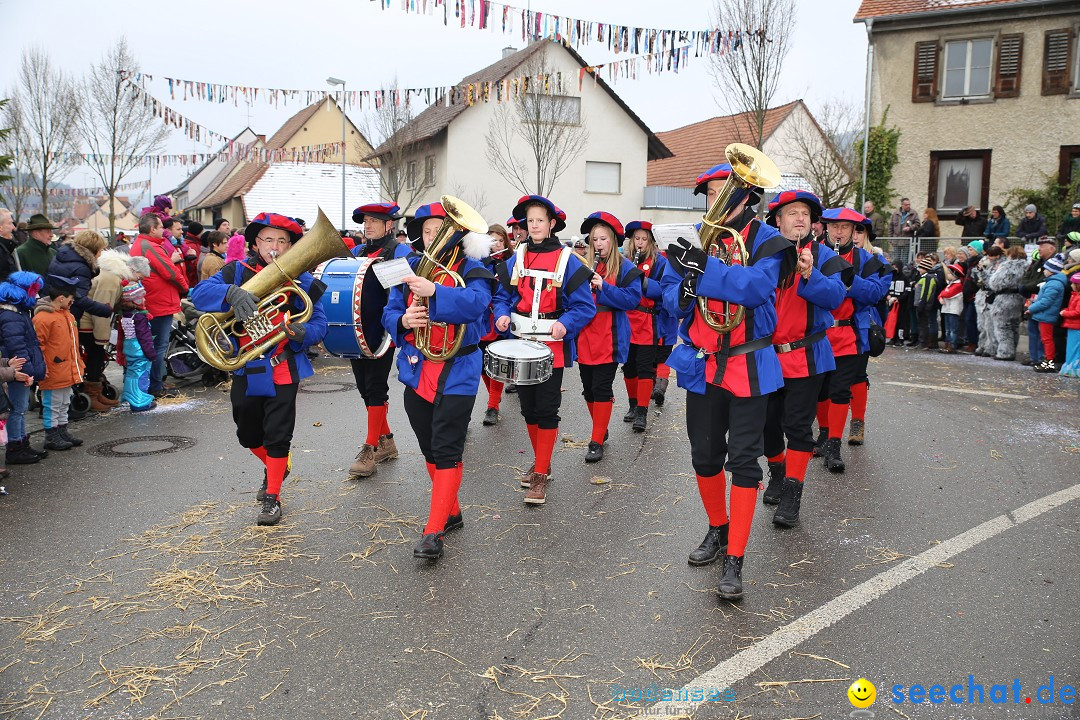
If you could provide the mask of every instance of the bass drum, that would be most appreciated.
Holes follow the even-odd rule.
[[[528,339],[507,339],[493,342],[488,345],[484,358],[484,371],[487,376],[505,383],[513,383],[524,386],[540,384],[550,379],[553,373],[553,353],[550,348],[542,343]]]
[[[335,356],[353,359],[375,359],[387,354],[391,344],[391,336],[383,328],[381,317],[388,299],[388,292],[379,282],[371,268],[381,258],[334,258],[319,265],[313,272],[314,277],[322,281],[327,287],[320,301],[327,318],[327,330],[323,343],[327,352]]]

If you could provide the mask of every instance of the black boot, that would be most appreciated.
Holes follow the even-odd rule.
[[[423,535],[420,541],[414,548],[413,553],[414,557],[424,559],[437,559],[443,556],[443,542],[441,533],[431,533]]]
[[[828,428],[820,428],[818,436],[814,449],[813,447],[813,457],[822,457],[824,454],[825,445],[828,438]]]
[[[497,424],[499,420],[499,410],[496,408],[488,408],[485,412],[484,418],[482,422],[483,426],[493,426]]]
[[[266,491],[268,486],[267,472],[264,467],[264,471],[260,489],[257,492],[256,498],[257,502],[261,503],[266,499],[267,495]],[[291,472],[291,468],[292,464],[291,459],[291,452],[282,481],[288,478]]]
[[[777,505],[781,500],[781,495],[786,469],[786,462],[768,462],[768,467],[770,479],[767,487],[762,496],[762,503],[768,505]]]
[[[659,378],[655,380],[653,392],[651,398],[659,408],[664,405],[666,392],[669,382],[668,378]]]
[[[447,520],[444,529],[444,533],[464,527],[463,516],[459,510],[459,513],[455,515],[450,515]]]
[[[772,518],[775,525],[792,528],[798,524],[802,493],[804,484],[792,478],[784,478],[779,507]]]
[[[628,411],[623,418],[623,422],[633,422],[635,418],[636,414],[636,401],[631,401],[631,403]]]
[[[604,453],[604,445],[590,440],[585,458],[585,463],[594,463],[603,459]]]
[[[83,445],[83,440],[72,435],[68,429],[68,425],[61,425],[60,429],[63,436],[72,446],[77,447]]]
[[[277,495],[267,494],[262,503],[262,507],[257,519],[257,524],[261,526],[272,526],[278,524],[282,517],[282,509]]]
[[[9,465],[30,464],[37,463],[40,459],[39,455],[30,449],[28,440],[25,439],[21,440],[13,440],[8,442],[6,452],[5,463]]]
[[[74,446],[64,438],[59,427],[46,428],[46,434],[45,449],[50,450],[63,451],[71,449]]]
[[[741,576],[743,556],[726,555],[724,562],[723,575],[718,587],[718,591],[721,598],[726,600],[737,601],[741,600],[743,595],[743,586]]]
[[[633,431],[639,433],[646,431],[648,415],[648,406],[637,406],[635,409],[635,414],[632,427]]]
[[[718,526],[710,526],[708,532],[698,548],[691,552],[688,559],[688,564],[694,566],[703,566],[713,563],[726,550],[728,543],[728,523]]]
[[[841,457],[841,438],[829,438],[826,443],[824,456],[826,468],[833,473],[843,473],[845,469],[845,464]]]

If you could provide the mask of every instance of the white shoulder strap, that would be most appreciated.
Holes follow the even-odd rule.
[[[524,266],[524,258],[527,247],[528,239],[526,238],[525,242],[519,244],[515,251],[515,262],[510,281],[511,285],[516,286],[521,273],[521,271]]]

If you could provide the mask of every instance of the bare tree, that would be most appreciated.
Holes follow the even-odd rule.
[[[720,96],[719,100],[731,114],[747,113],[746,138],[748,143],[760,148],[763,141],[765,117],[778,87],[782,68],[794,30],[796,14],[795,0],[714,0],[718,27],[740,29],[733,47],[722,54],[713,54],[711,62],[711,71]]]
[[[169,131],[153,114],[152,109],[136,93],[125,77],[139,68],[124,37],[104,54],[100,62],[93,65],[77,91],[77,132],[89,153],[89,165],[104,187],[108,200],[110,237],[115,236],[115,221],[114,206],[117,189],[125,177],[144,162],[144,156],[161,150]]]
[[[475,184],[467,186],[460,182],[456,182],[451,185],[450,194],[460,199],[478,212],[481,216],[485,216],[485,209],[486,205],[489,200],[487,193],[481,185]]]
[[[826,101],[818,113],[801,118],[790,135],[786,152],[803,177],[807,180],[826,207],[839,207],[848,201],[858,180],[853,169],[858,165],[854,150],[854,143],[861,125],[861,118],[858,110],[841,100],[831,99]]]
[[[375,143],[376,149],[373,154],[363,138],[356,139],[355,145],[359,154],[366,159],[378,164],[381,193],[384,199],[392,201],[406,211],[435,183],[429,176],[425,151],[430,147],[425,138],[421,138],[418,126],[414,121],[415,113],[407,92],[401,93],[400,102],[396,101],[398,86],[396,80],[384,90],[385,101],[366,116],[363,122],[363,135]]]
[[[14,154],[7,154],[7,139],[12,135],[12,127],[5,128],[0,125],[0,185],[9,182],[13,177],[6,172],[14,165]],[[7,105],[8,99],[0,100],[0,112]]]
[[[524,66],[523,73],[531,82],[540,78],[535,88],[519,95],[508,108],[497,107],[491,116],[486,139],[485,156],[495,172],[524,194],[550,195],[557,180],[581,155],[588,143],[589,133],[581,109],[580,96],[543,93],[543,79],[554,73],[546,58],[546,49],[541,49]]]
[[[41,195],[42,212],[48,216],[49,184],[57,178],[62,178],[79,163],[75,155],[77,136],[75,125],[75,92],[73,82],[58,69],[54,68],[47,53],[40,46],[24,50],[18,74],[17,87],[10,104],[9,116],[13,121],[17,144],[31,176],[36,180]]]
[[[22,219],[27,200],[37,185],[37,181],[28,170],[24,154],[19,151],[18,141],[19,137],[18,128],[19,119],[15,114],[11,105],[6,101],[0,123],[8,128],[0,134],[0,154],[11,159],[0,180],[0,205],[5,205],[11,209],[16,221]]]

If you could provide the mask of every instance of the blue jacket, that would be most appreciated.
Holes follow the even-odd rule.
[[[22,371],[39,381],[44,380],[46,367],[39,340],[33,325],[31,311],[37,301],[28,295],[27,289],[36,283],[40,286],[42,276],[26,271],[11,272],[6,281],[0,284],[0,347],[3,357],[10,358],[22,357],[27,359]]]
[[[1028,309],[1033,319],[1041,323],[1056,324],[1061,318],[1060,313],[1069,279],[1062,271],[1048,277],[1040,288],[1037,296]]]
[[[477,395],[484,355],[475,347],[488,330],[485,320],[495,284],[495,277],[480,261],[466,257],[457,271],[465,282],[464,288],[436,284],[435,294],[428,299],[430,321],[465,326],[465,333],[459,353],[442,365],[439,378],[439,395]],[[413,331],[403,327],[401,321],[406,309],[407,285],[399,284],[392,289],[382,316],[382,323],[400,349],[397,357],[398,379],[409,387],[417,389],[425,365],[431,362],[405,337]],[[414,269],[421,257],[417,254],[409,257],[408,261]]]
[[[997,220],[989,218],[984,232],[984,236],[991,241],[997,237],[1008,237],[1011,230],[1011,225],[1010,221],[1007,217],[1003,216]]]
[[[327,329],[326,315],[319,300],[326,286],[306,271],[297,278],[298,283],[310,296],[312,303],[312,314],[306,325],[306,332],[302,342],[287,341],[286,347],[293,354],[289,361],[293,374],[293,383],[315,374],[305,351],[323,340]],[[197,309],[203,312],[223,312],[231,309],[224,297],[232,284],[241,285],[253,274],[238,261],[232,261],[224,266],[218,273],[197,284],[190,292],[190,299]],[[303,309],[297,301],[291,307],[296,313]],[[236,375],[244,375],[244,367],[232,373]],[[237,343],[233,340],[234,349]]]
[[[576,353],[579,362],[585,364],[626,363],[629,351],[631,332],[627,311],[639,306],[642,296],[641,272],[632,262],[622,259],[619,276],[616,285],[605,281],[594,295],[597,311],[593,319],[578,333]]]
[[[97,264],[88,251],[79,246],[64,244],[59,247],[55,256],[49,264],[48,274],[77,280],[75,299],[70,309],[77,325],[84,311],[93,315],[107,318],[112,315],[112,309],[107,305],[90,299],[89,295],[93,278],[100,273]],[[47,276],[44,281],[48,284]]]
[[[811,247],[814,258],[814,265],[807,280],[793,272],[794,286],[779,290],[777,300],[779,314],[777,327],[773,339],[774,345],[794,342],[821,332],[821,338],[805,348],[788,351],[779,355],[785,378],[801,378],[835,370],[835,358],[826,332],[833,324],[832,311],[842,303],[854,272],[850,265],[824,243],[812,242]],[[792,291],[798,297],[792,298]]]
[[[656,255],[655,266],[650,277],[643,279],[644,286],[643,291],[643,296],[655,301],[660,310],[657,316],[657,324],[658,344],[670,346],[677,342],[678,319],[668,306],[663,297],[663,277],[672,271],[670,265],[664,255]]]
[[[869,329],[871,324],[882,324],[875,307],[888,293],[892,277],[891,268],[881,261],[881,256],[875,255],[859,247],[853,247],[849,259],[841,254],[841,258],[848,259],[854,270],[851,284],[847,290],[845,297],[853,301],[853,315],[860,353],[869,352]]]

